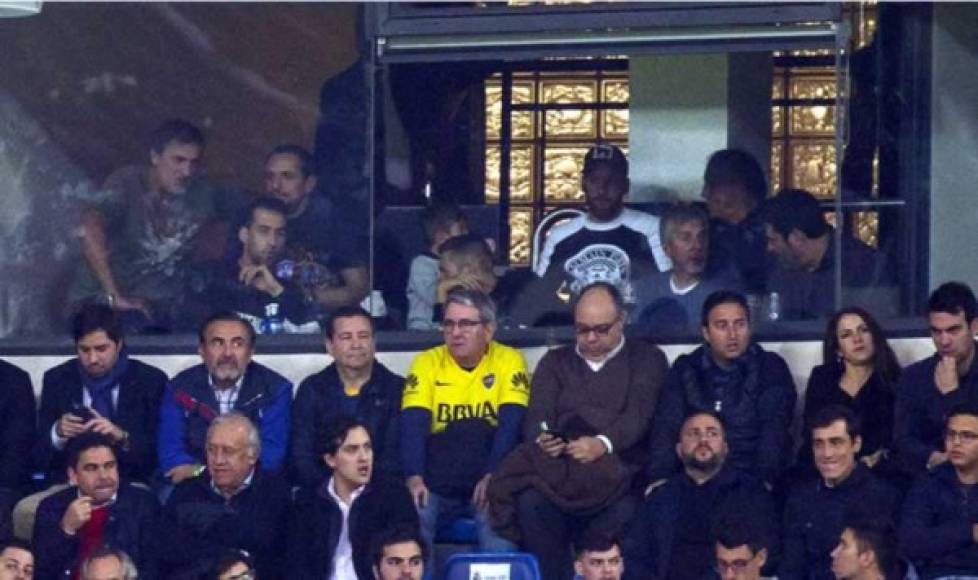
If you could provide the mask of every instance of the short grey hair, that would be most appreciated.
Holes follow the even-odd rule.
[[[478,310],[481,322],[486,323],[492,323],[496,322],[497,314],[497,308],[493,300],[486,294],[480,291],[459,286],[456,286],[449,291],[446,297],[444,307],[445,312],[450,304],[457,304],[474,308]]]
[[[668,208],[661,217],[659,226],[661,244],[665,245],[673,240],[679,225],[691,222],[699,222],[708,233],[709,227],[709,216],[707,212],[701,205],[690,203],[684,203],[680,202]]]
[[[121,564],[123,580],[138,580],[138,571],[133,561],[125,552],[120,549],[109,546],[102,546],[94,551],[80,566],[80,576],[82,580],[90,580],[89,569],[92,562],[96,560],[108,558],[116,558]]]
[[[223,425],[233,424],[242,426],[246,428],[247,445],[252,451],[255,458],[259,457],[261,453],[261,443],[259,431],[249,417],[238,411],[230,411],[214,418],[208,428],[206,441],[209,441],[212,433],[215,429]]]

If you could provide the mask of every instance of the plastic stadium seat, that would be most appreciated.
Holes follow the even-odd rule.
[[[456,554],[449,558],[445,565],[444,580],[541,580],[538,563],[534,556],[528,553],[514,552],[507,553]]]

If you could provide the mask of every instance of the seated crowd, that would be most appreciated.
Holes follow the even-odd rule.
[[[358,202],[325,194],[317,181],[312,155],[298,145],[275,146],[265,158],[263,190],[252,196],[212,185],[202,174],[206,138],[198,127],[175,118],[160,125],[151,135],[148,163],[120,168],[106,179],[97,203],[82,209],[79,232],[83,257],[65,290],[69,313],[86,303],[105,303],[121,314],[124,329],[131,333],[192,332],[211,314],[231,309],[250,322],[257,333],[317,333],[336,308],[361,305],[382,318],[385,329],[437,330],[448,290],[459,285],[491,295],[498,306],[498,322],[502,328],[572,324],[568,302],[586,286],[600,280],[618,285],[637,333],[647,337],[698,334],[702,301],[716,289],[747,293],[753,307],[777,294],[773,308],[778,319],[819,319],[833,314],[835,271],[840,270],[845,304],[873,307],[878,315],[894,313],[895,272],[886,255],[828,224],[819,201],[806,190],[784,190],[768,199],[762,166],[744,150],[726,149],[711,154],[704,174],[703,203],[664,204],[656,216],[624,204],[630,187],[629,162],[620,148],[602,143],[590,149],[584,158],[581,177],[584,205],[582,213],[545,231],[531,270],[496,267],[495,241],[474,233],[464,212],[451,202],[436,201],[418,213],[425,247],[411,248],[409,232],[398,232],[405,256],[380,254],[378,269],[398,271],[400,259],[411,259],[403,281],[396,275],[379,276],[377,290],[371,293],[368,269],[371,230],[369,208]]]
[[[954,281],[941,285],[929,298],[928,321],[937,353],[901,370],[878,323],[861,308],[847,308],[830,319],[824,341],[825,361],[812,372],[803,403],[803,441],[795,462],[791,425],[796,393],[786,361],[756,344],[746,297],[723,289],[704,298],[701,315],[702,346],[669,364],[657,345],[624,333],[627,311],[624,295],[612,282],[585,285],[571,304],[576,342],[547,352],[531,376],[520,351],[495,341],[497,306],[485,292],[457,286],[446,293],[441,321],[444,343],[418,354],[403,380],[376,360],[373,319],[360,307],[340,307],[330,317],[324,342],[333,362],[298,385],[252,360],[257,336],[249,321],[231,312],[212,315],[200,326],[200,363],[168,379],[163,372],[128,355],[119,314],[107,305],[86,304],[72,317],[76,357],[45,372],[35,430],[32,388],[23,373],[4,362],[4,392],[13,402],[22,397],[24,420],[5,422],[3,436],[5,487],[0,578],[308,578],[417,578],[436,569],[432,549],[445,525],[463,516],[475,521],[477,549],[490,552],[527,551],[536,556],[543,578],[692,578],[774,575],[784,578],[902,578],[911,571],[923,578],[978,576],[978,521],[971,503],[978,481],[978,393],[974,378],[978,304],[970,288]],[[36,470],[47,474],[47,488],[29,495],[29,475]]]
[[[978,371],[974,371],[978,305],[970,288],[954,281],[941,286],[929,297],[928,325],[937,353],[903,370],[865,302],[884,310],[874,292],[892,282],[890,267],[879,253],[846,234],[840,244],[811,193],[789,189],[766,201],[763,171],[742,151],[724,150],[711,156],[704,177],[705,206],[678,203],[657,217],[625,206],[629,162],[618,148],[601,144],[587,152],[582,175],[586,212],[551,229],[528,281],[495,269],[492,244],[473,233],[459,207],[434,204],[421,217],[428,249],[412,261],[407,288],[407,327],[442,331],[443,343],[418,353],[402,378],[375,359],[375,318],[359,305],[368,292],[366,227],[344,203],[318,195],[309,152],[290,144],[274,148],[265,161],[265,193],[246,206],[222,198],[197,177],[205,144],[200,130],[184,121],[169,121],[154,133],[148,166],[123,168],[108,178],[106,201],[82,214],[83,270],[70,288],[75,357],[45,372],[38,409],[28,374],[0,360],[3,428],[0,432],[0,579],[19,578],[419,579],[436,577],[434,546],[458,518],[472,519],[479,551],[527,551],[536,557],[544,580],[755,578],[932,578],[978,576],[978,508],[970,509],[978,480]],[[787,362],[755,341],[756,296],[777,292],[784,318],[828,319],[821,365],[813,370],[804,393],[800,442],[791,435],[798,394]],[[332,363],[297,385],[253,359],[259,334],[320,331]],[[126,333],[197,330],[201,362],[173,376],[128,355]],[[575,343],[549,350],[531,373],[520,351],[496,340],[497,329],[544,323],[572,324]],[[692,331],[703,344],[670,363],[649,337]],[[835,313],[830,288],[839,254],[850,306]]]

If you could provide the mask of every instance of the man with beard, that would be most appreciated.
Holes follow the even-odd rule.
[[[377,580],[420,580],[424,575],[424,566],[429,557],[429,549],[421,537],[418,530],[410,526],[396,526],[383,531],[372,539],[371,556],[373,567],[373,577]]]
[[[775,538],[776,518],[772,499],[762,485],[725,461],[729,453],[724,427],[718,415],[707,411],[697,411],[687,418],[682,425],[675,451],[683,465],[683,472],[668,479],[665,483],[651,491],[623,537],[623,548],[627,565],[625,577],[631,579],[698,580],[710,575],[715,551],[714,522],[733,510],[743,510],[763,528],[769,538]]]
[[[630,189],[628,160],[619,148],[609,144],[599,144],[589,150],[584,159],[581,184],[584,195],[586,214],[556,225],[548,232],[534,270],[538,277],[527,290],[527,296],[513,308],[531,324],[547,313],[566,312],[567,298],[576,296],[583,288],[597,281],[609,282],[619,287],[629,306],[638,300],[632,282],[647,275],[670,269],[670,261],[662,249],[659,237],[659,217],[625,207],[624,200]]]
[[[115,443],[119,470],[125,478],[149,484],[156,465],[156,446],[160,401],[167,378],[161,370],[128,357],[117,313],[107,306],[91,304],[82,307],[72,319],[72,330],[77,357],[49,370],[44,374],[39,416],[39,437],[35,449],[38,464],[48,471],[50,482],[64,481],[65,445],[81,433],[96,432],[108,436]]]
[[[734,292],[718,291],[706,298],[701,315],[702,334],[705,344],[691,353],[678,357],[667,375],[652,424],[649,474],[652,482],[670,476],[677,468],[673,447],[680,433],[683,418],[695,411],[710,411],[721,417],[726,427],[726,439],[730,448],[730,464],[764,482],[770,489],[781,477],[791,450],[789,425],[794,411],[796,392],[788,367],[779,355],[765,351],[752,339],[749,311],[744,296]]]
[[[161,471],[174,485],[203,471],[205,438],[209,425],[218,416],[234,411],[244,415],[257,425],[261,439],[261,469],[277,472],[283,468],[288,440],[292,384],[278,373],[253,361],[252,357],[256,335],[251,325],[233,313],[220,313],[211,317],[200,327],[198,351],[204,362],[182,372],[172,379],[166,388],[160,414],[159,445],[159,462]]]
[[[303,147],[287,144],[275,147],[267,156],[264,168],[264,182],[265,194],[282,200],[287,207],[288,235],[285,254],[294,264],[293,276],[309,300],[316,303],[326,314],[337,307],[358,304],[369,290],[368,257],[364,252],[369,245],[368,211],[354,206],[352,202],[332,198],[318,191],[312,156]]]
[[[874,475],[865,464],[855,459],[862,443],[859,420],[849,408],[841,406],[828,406],[818,412],[813,419],[811,437],[814,460],[819,476],[812,481],[802,482],[792,488],[786,504],[784,518],[784,553],[777,577],[785,579],[834,579],[831,568],[831,552],[838,542],[848,517],[865,514],[894,518],[901,499],[896,489]]]
[[[155,546],[159,539],[156,528],[159,508],[154,495],[143,488],[129,484],[120,484],[118,466],[111,436],[96,432],[86,432],[72,439],[67,446],[67,473],[72,486],[43,500],[39,506],[33,537],[33,545],[38,555],[35,575],[39,578],[77,577],[79,563],[84,561],[104,544],[110,544],[126,551],[134,559],[143,578],[155,578],[156,568]]]
[[[263,451],[257,428],[244,414],[233,411],[215,418],[209,425],[206,435],[206,471],[177,485],[163,509],[163,520],[159,538],[165,538],[171,548],[162,552],[161,561],[169,578],[207,578],[223,555],[230,549],[245,550],[254,557],[257,576],[263,580],[275,580],[287,577],[284,571],[285,540],[291,495],[288,483],[280,476],[257,469],[257,463]]]
[[[894,444],[899,459],[908,471],[917,475],[947,461],[944,434],[944,419],[948,410],[955,406],[978,399],[978,367],[975,363],[976,342],[974,338],[978,330],[978,302],[969,286],[959,282],[947,282],[939,287],[930,295],[928,303],[928,322],[936,353],[907,367],[896,389]]]
[[[308,310],[301,290],[291,280],[281,279],[276,264],[286,244],[286,206],[281,200],[270,197],[261,197],[254,201],[248,209],[246,219],[238,231],[239,246],[232,251],[215,274],[207,290],[207,299],[213,312],[232,310],[251,323],[257,332],[263,332],[262,320],[269,316],[277,316],[283,323],[285,332],[319,331]]]
[[[371,577],[371,566],[369,552],[370,538],[381,531],[397,525],[418,525],[418,516],[406,487],[398,480],[374,473],[374,458],[370,435],[364,425],[352,419],[344,417],[338,420],[326,437],[326,449],[322,459],[333,473],[328,480],[315,489],[303,488],[296,499],[289,536],[288,557],[290,578],[305,579],[334,578],[348,580]]]

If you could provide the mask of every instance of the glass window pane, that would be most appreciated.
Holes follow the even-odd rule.
[[[534,182],[533,145],[513,145],[511,149],[510,184],[510,199],[512,203],[526,203],[532,201]],[[500,170],[500,148],[495,145],[486,148],[485,183],[485,194],[487,203],[498,203],[500,194],[499,184]]]

